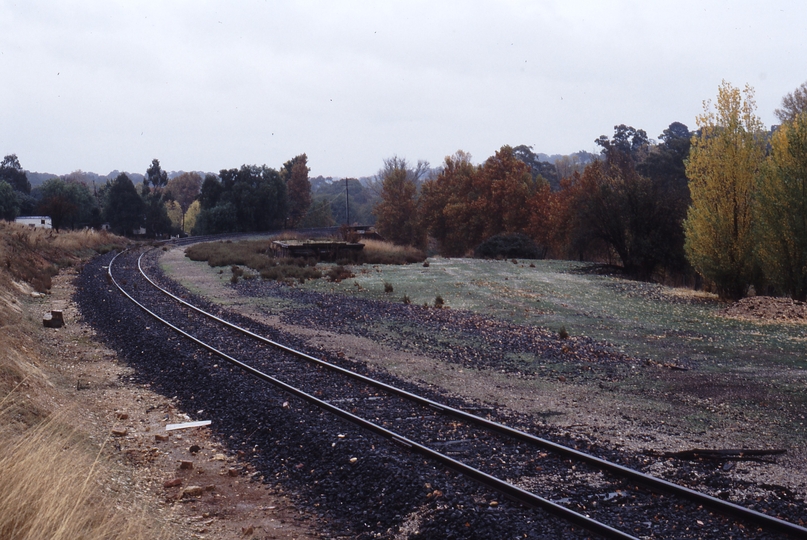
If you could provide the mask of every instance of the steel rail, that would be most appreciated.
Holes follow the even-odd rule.
[[[162,318],[126,292],[112,275],[113,263],[120,253],[115,255],[108,265],[108,275],[117,288],[131,301],[153,318],[187,339],[260,380],[267,382],[286,392],[359,426],[399,444],[410,450],[432,459],[526,506],[538,508],[605,537],[623,540],[639,540],[638,538],[530,492],[450,457],[329,403],[269,375],[217,349]]]
[[[485,427],[493,431],[527,442],[538,445],[555,453],[581,461],[641,484],[649,489],[679,496],[698,503],[725,514],[736,516],[773,529],[800,537],[807,537],[807,528],[680,485],[630,468],[510,427],[444,404],[440,403],[349,370],[299,351],[238,326],[187,302],[158,285],[143,270],[141,262],[144,252],[138,259],[138,268],[143,277],[157,289],[185,306],[218,322],[260,341],[303,359],[424,405],[453,416]]]

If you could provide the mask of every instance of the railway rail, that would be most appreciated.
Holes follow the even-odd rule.
[[[645,511],[646,517],[637,519],[642,523],[656,523],[655,536],[686,536],[679,527],[681,513],[700,522],[705,529],[726,530],[736,518],[750,526],[798,537],[807,537],[807,528],[637,471],[628,467],[503,424],[347,369],[267,338],[255,330],[242,327],[186,301],[162,286],[144,270],[143,254],[126,253],[114,258],[107,269],[111,280],[123,294],[143,310],[200,347],[248,373],[322,409],[452,469],[524,505],[539,508],[608,538],[635,538],[636,512]],[[157,303],[147,290],[157,290],[170,304]],[[544,478],[546,469],[556,471],[549,482]],[[557,485],[558,474],[565,485]],[[639,536],[649,536],[639,528]]]

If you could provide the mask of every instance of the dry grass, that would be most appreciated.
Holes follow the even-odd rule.
[[[21,432],[10,427],[9,414],[10,408],[0,411],[0,538],[11,540],[134,539],[154,538],[155,531],[150,531],[144,515],[131,516],[115,507],[115,501],[102,496],[101,482],[111,474],[103,462],[84,443],[84,439],[59,421],[51,419]]]
[[[131,498],[116,500],[103,495],[115,474],[99,457],[100,449],[90,444],[88,438],[66,426],[69,413],[55,419],[50,413],[50,399],[42,397],[53,393],[53,386],[41,365],[34,321],[27,318],[23,294],[29,290],[20,282],[26,282],[41,290],[46,290],[59,268],[75,264],[96,252],[125,241],[112,235],[87,231],[65,232],[38,230],[0,221],[0,538],[10,540],[69,539],[142,539],[160,537],[160,533],[144,515],[137,514]]]
[[[186,256],[195,261],[207,261],[210,267],[238,265],[250,267],[258,271],[269,266],[269,257],[265,254],[269,243],[265,240],[248,240],[235,242],[227,241],[210,242],[194,244],[186,248]]]
[[[400,246],[384,241],[367,239],[362,241],[365,246],[362,252],[362,261],[368,264],[402,264],[422,262],[426,259],[426,254],[422,251],[410,246]]]
[[[37,229],[0,220],[0,267],[10,274],[13,279],[28,282],[36,291],[45,292],[50,288],[52,277],[58,273],[59,268],[71,266],[79,261],[96,253],[103,253],[126,244],[126,239],[107,233],[92,230],[72,231],[56,231],[52,229]]]

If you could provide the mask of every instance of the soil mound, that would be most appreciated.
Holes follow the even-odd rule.
[[[807,323],[807,303],[785,298],[763,296],[747,297],[732,304],[722,311],[725,316],[753,320],[775,322],[784,322]]]

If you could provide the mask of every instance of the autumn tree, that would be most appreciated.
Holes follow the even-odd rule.
[[[418,208],[418,190],[420,179],[428,169],[428,162],[419,161],[416,167],[411,167],[405,159],[394,156],[384,161],[384,166],[377,174],[377,180],[380,185],[380,201],[373,211],[377,218],[376,227],[385,238],[396,244],[423,247],[426,241],[425,231],[421,224]]]
[[[704,113],[696,118],[701,134],[693,139],[686,170],[692,200],[684,226],[686,238],[685,249],[689,260],[697,272],[714,283],[720,296],[724,298],[737,299],[744,295],[753,278],[754,265],[752,236],[754,180],[765,153],[765,140],[762,123],[756,115],[753,89],[748,85],[742,92],[724,80],[720,87],[714,112],[709,101],[704,103]]]
[[[783,123],[791,122],[795,120],[798,115],[807,111],[807,82],[805,82],[793,92],[783,97],[782,102],[782,107],[775,110],[775,114],[779,120]]]
[[[786,123],[773,134],[771,154],[762,167],[757,178],[755,207],[755,250],[758,261],[767,278],[775,285],[795,299],[801,301],[807,300],[807,110]]]
[[[196,225],[196,221],[198,216],[201,211],[201,203],[197,200],[192,203],[183,217],[183,231],[189,235]]]
[[[311,190],[311,185],[308,177],[309,169],[307,166],[307,158],[306,154],[301,154],[284,164],[281,173],[286,184],[289,208],[288,212],[289,226],[295,229],[305,217],[311,204],[312,199]]]
[[[537,181],[533,179],[529,167],[516,157],[511,147],[506,145],[489,157],[478,171],[474,184],[475,188],[482,196],[478,197],[473,205],[476,212],[484,217],[485,225],[483,239],[502,233],[522,232],[529,218],[527,202],[538,186],[545,182],[539,177]]]
[[[441,253],[446,256],[461,256],[473,249],[481,241],[485,228],[483,216],[475,214],[472,205],[477,194],[474,189],[474,181],[478,168],[471,163],[471,155],[459,149],[454,155],[445,157],[441,172],[436,177],[425,181],[422,188],[421,203],[422,221],[429,234],[438,241]]]
[[[165,189],[166,193],[170,194],[171,198],[179,204],[183,212],[187,212],[190,206],[198,196],[200,192],[202,181],[200,174],[196,172],[185,172],[168,181]]]

